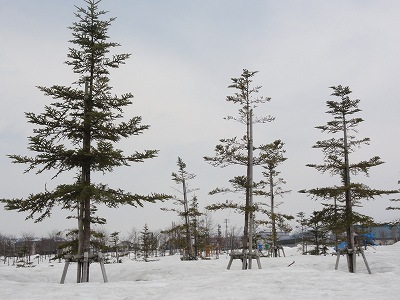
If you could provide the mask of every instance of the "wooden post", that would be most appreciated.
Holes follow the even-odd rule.
[[[88,274],[89,258],[89,254],[88,252],[84,252],[83,265],[83,269],[82,282],[89,282]]]
[[[229,262],[227,268],[229,270],[232,264],[233,260],[234,259],[232,254],[231,254]]]
[[[60,282],[60,284],[64,284],[68,269],[69,265],[72,261],[75,262],[81,262],[83,274],[80,276],[82,280],[81,282],[89,282],[89,275],[88,271],[89,267],[88,267],[91,261],[99,262],[104,282],[105,283],[109,282],[108,281],[108,280],[105,269],[104,262],[104,257],[102,253],[94,254],[90,254],[90,256],[88,252],[84,252],[84,256],[75,255],[77,256],[70,255],[66,255],[64,256],[65,260],[65,264]]]
[[[369,273],[370,274],[372,274],[371,269],[370,271],[369,265],[367,261],[363,250],[361,248],[360,251],[362,255],[364,262]]]
[[[103,253],[98,253],[98,257],[101,269],[104,282],[105,283],[109,282],[108,281],[106,273],[104,264]]]
[[[60,284],[64,284],[65,282],[65,280],[67,272],[69,266],[69,262],[70,262],[68,257],[65,258],[65,263],[62,275],[60,282]]]
[[[229,270],[231,266],[234,259],[240,259],[242,263],[242,270],[248,269],[247,268],[247,264],[249,259],[249,255],[247,252],[247,254],[242,252],[240,253],[233,253],[233,251],[230,255],[230,259],[227,268]],[[257,253],[253,253],[253,255],[257,262],[259,270],[260,269],[262,269],[259,255]]]
[[[242,262],[242,270],[248,269],[247,268],[247,253],[243,253]]]
[[[340,257],[341,254],[339,248],[337,251],[337,257],[335,266],[335,270],[339,269],[338,268]]]
[[[261,256],[257,255],[257,258],[256,258],[258,266],[258,269],[262,269],[261,262],[260,261],[260,257]]]

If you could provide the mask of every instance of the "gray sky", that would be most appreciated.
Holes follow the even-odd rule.
[[[227,115],[234,114],[238,108],[224,99],[234,91],[227,88],[232,77],[239,77],[243,68],[259,71],[254,82],[262,86],[261,94],[273,98],[257,112],[272,115],[277,119],[273,123],[255,126],[255,144],[268,143],[280,138],[285,144],[287,160],[280,169],[292,193],[285,196],[278,211],[292,215],[304,210],[308,214],[319,207],[319,203],[297,192],[297,190],[338,184],[339,179],[319,174],[316,170],[305,167],[306,163],[322,163],[321,151],[310,148],[318,140],[330,138],[313,128],[328,121],[326,102],[330,97],[330,85],[350,86],[353,98],[361,99],[359,116],[365,120],[359,128],[359,137],[370,137],[371,145],[360,149],[350,157],[353,162],[378,155],[387,163],[371,170],[369,178],[356,178],[374,188],[397,189],[400,176],[399,140],[395,134],[399,126],[400,30],[400,2],[396,0],[370,1],[366,0],[326,1],[322,0],[286,1],[226,0],[158,1],[104,0],[99,7],[109,11],[108,17],[117,17],[109,32],[112,41],[121,43],[116,53],[133,53],[126,65],[111,73],[111,85],[116,93],[132,92],[135,96],[134,103],[126,112],[128,116],[141,115],[144,123],[152,127],[144,135],[122,142],[121,147],[126,150],[160,149],[159,157],[143,164],[117,169],[111,174],[94,176],[97,180],[140,194],[155,192],[175,194],[171,173],[175,170],[178,155],[186,162],[188,171],[197,175],[190,185],[200,189],[196,193],[201,207],[220,200],[224,201],[228,196],[207,196],[208,192],[216,187],[225,187],[229,178],[246,172],[237,168],[214,168],[203,161],[203,156],[211,156],[218,139],[244,135],[245,127],[222,119]],[[55,181],[50,179],[55,173],[23,174],[24,166],[12,164],[5,154],[27,154],[27,136],[32,135],[32,127],[25,122],[24,111],[40,113],[51,98],[43,96],[34,86],[69,85],[77,78],[64,62],[71,37],[69,26],[75,21],[73,5],[83,6],[83,1],[18,0],[12,1],[0,0],[0,98],[3,113],[0,122],[0,198],[23,197],[43,190],[45,182],[49,189],[63,181],[70,182],[69,173]],[[150,204],[143,208],[100,209],[100,213],[108,219],[107,230],[126,233],[133,227],[141,229],[146,222],[151,229],[163,229],[178,219],[174,214],[160,211],[165,205]],[[17,235],[29,231],[41,236],[54,229],[60,230],[75,227],[75,221],[65,219],[68,213],[56,210],[51,218],[39,224],[24,220],[25,214],[6,211],[0,208],[0,233]],[[391,196],[385,196],[364,204],[361,212],[371,215],[378,221],[389,221],[398,217],[398,213],[385,211]],[[230,226],[242,226],[242,219],[229,210],[212,215],[216,225],[228,217]]]

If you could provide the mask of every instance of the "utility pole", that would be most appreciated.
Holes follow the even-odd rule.
[[[226,219],[224,219],[225,225],[225,240],[224,247],[227,252],[228,248],[228,225],[229,221],[226,217]]]

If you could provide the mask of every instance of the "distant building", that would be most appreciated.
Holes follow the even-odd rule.
[[[358,235],[361,243],[364,236],[364,240],[368,239],[368,240],[372,239],[374,244],[379,245],[390,245],[395,243],[400,240],[400,228],[395,226],[391,226],[388,224],[380,224],[382,225],[363,227],[356,225],[355,230]],[[369,243],[371,241],[366,241]]]
[[[291,247],[296,246],[296,242],[300,241],[293,236],[286,232],[277,232],[277,236],[278,244],[283,246],[287,246]],[[258,244],[262,243],[263,244],[268,243],[267,241],[271,240],[272,231],[261,231],[257,233],[259,239]]]

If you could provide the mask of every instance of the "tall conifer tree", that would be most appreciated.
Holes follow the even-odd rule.
[[[294,217],[290,215],[279,213],[276,210],[281,203],[276,201],[276,196],[283,196],[283,194],[291,192],[289,190],[285,190],[281,187],[286,183],[284,179],[280,177],[280,173],[277,169],[279,165],[288,159],[283,155],[287,152],[283,149],[284,143],[280,140],[276,140],[273,142],[259,147],[260,151],[259,157],[258,159],[264,170],[262,174],[267,178],[265,184],[269,189],[261,188],[256,190],[255,194],[270,198],[269,208],[263,212],[268,215],[270,220],[265,223],[270,226],[271,232],[270,240],[272,256],[277,257],[278,255],[278,235],[277,230],[285,232],[290,232],[291,228],[287,221],[292,220]],[[260,203],[259,206],[264,206],[266,203]]]
[[[237,117],[229,116],[224,119],[236,121],[246,126],[246,133],[240,140],[236,137],[228,139],[221,139],[219,144],[215,147],[215,157],[204,157],[205,160],[214,166],[241,165],[246,167],[246,176],[238,176],[230,180],[236,191],[245,189],[246,198],[245,205],[238,205],[231,202],[226,204],[219,204],[209,207],[210,209],[229,208],[238,208],[244,212],[243,253],[247,251],[251,252],[252,242],[251,226],[253,226],[253,222],[254,206],[252,201],[254,184],[253,177],[253,166],[256,162],[253,156],[254,147],[253,146],[253,123],[264,123],[272,121],[274,118],[270,116],[255,117],[253,110],[259,105],[270,101],[270,98],[257,95],[262,86],[253,86],[253,78],[257,72],[244,69],[240,77],[236,78],[231,78],[232,84],[228,86],[236,91],[234,94],[226,97],[226,101],[230,102],[239,106]],[[217,189],[210,193],[220,192],[225,190]],[[248,268],[251,268],[251,256]]]
[[[175,197],[176,202],[174,203],[182,208],[161,208],[161,210],[168,211],[173,211],[177,213],[184,221],[184,228],[186,243],[186,252],[184,257],[182,257],[182,260],[189,260],[196,259],[197,255],[194,250],[192,238],[195,233],[195,227],[192,221],[193,214],[197,215],[198,211],[196,212],[191,204],[188,199],[188,194],[192,192],[197,189],[188,189],[188,182],[196,177],[196,175],[188,172],[186,169],[186,164],[179,156],[177,163],[178,169],[178,173],[173,172],[171,175],[174,182],[182,187],[182,190],[177,190],[181,193],[182,197]],[[192,204],[197,205],[197,197],[193,195]]]
[[[340,184],[330,187],[317,188],[299,191],[307,193],[312,196],[326,200],[335,200],[343,205],[343,213],[336,214],[337,222],[346,232],[348,248],[347,256],[348,260],[348,268],[351,273],[356,271],[354,231],[354,224],[359,221],[366,219],[353,211],[353,207],[360,204],[360,200],[368,200],[372,199],[376,196],[398,192],[372,189],[364,184],[355,182],[351,180],[350,175],[356,175],[363,172],[368,177],[370,168],[377,166],[383,163],[378,155],[366,160],[355,162],[351,161],[350,156],[354,151],[362,145],[369,144],[370,140],[369,138],[358,139],[352,134],[357,133],[357,126],[365,120],[353,116],[361,111],[358,107],[360,99],[350,99],[351,90],[347,87],[339,86],[330,87],[334,91],[331,95],[340,98],[336,101],[332,100],[327,101],[328,110],[326,113],[333,116],[333,120],[328,121],[326,125],[317,126],[323,133],[327,133],[335,136],[330,139],[321,141],[317,141],[313,148],[321,149],[324,155],[324,164],[309,164],[306,166],[314,168],[323,173],[328,173],[334,176],[339,176],[341,180]]]
[[[78,255],[90,250],[91,223],[105,220],[96,218],[92,215],[97,205],[102,204],[112,208],[122,205],[142,206],[144,202],[152,202],[169,198],[163,194],[154,194],[146,196],[130,193],[123,190],[110,188],[107,184],[93,182],[91,175],[95,172],[112,172],[115,167],[124,166],[156,157],[158,150],[146,150],[128,155],[114,146],[122,139],[141,134],[150,127],[141,123],[141,116],[136,116],[124,121],[124,108],[131,104],[133,96],[130,92],[119,96],[112,94],[109,77],[110,69],[116,69],[128,59],[131,54],[120,54],[110,55],[111,50],[120,44],[109,40],[108,30],[115,18],[104,18],[107,12],[99,9],[98,5],[102,0],[85,0],[87,8],[77,7],[76,20],[70,28],[73,36],[66,63],[78,77],[72,87],[57,85],[50,87],[37,87],[47,96],[53,97],[54,101],[46,106],[43,113],[37,114],[30,112],[26,113],[27,121],[34,125],[33,135],[29,137],[29,150],[37,154],[32,157],[17,155],[9,155],[13,163],[28,164],[27,172],[35,170],[37,174],[51,170],[55,171],[55,177],[64,172],[74,171],[78,174],[75,182],[60,184],[52,190],[30,195],[25,199],[13,199],[4,201],[7,209],[30,213],[26,218],[33,218],[38,222],[50,216],[52,209],[56,206],[69,210],[79,209],[79,244]],[[82,269],[83,278],[78,274],[78,281],[88,281],[88,265],[86,270]]]

